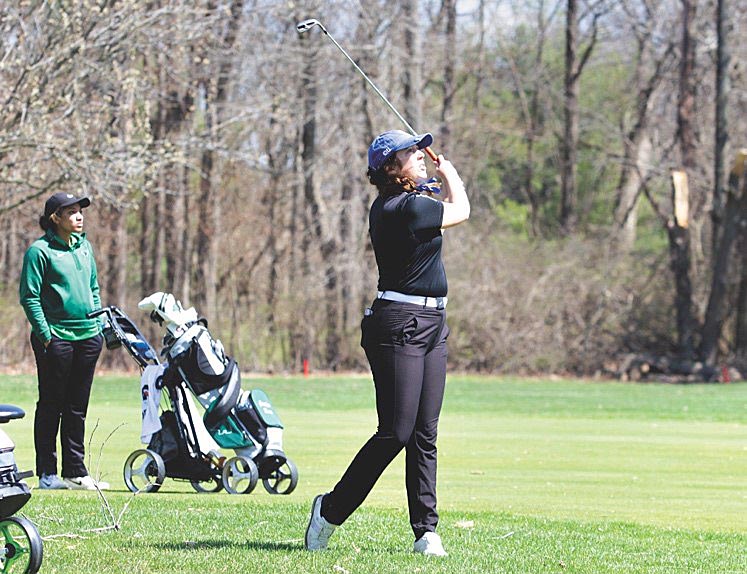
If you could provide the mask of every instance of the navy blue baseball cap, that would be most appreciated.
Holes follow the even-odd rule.
[[[49,217],[60,209],[75,204],[80,204],[81,209],[89,206],[91,202],[88,197],[77,197],[72,194],[63,192],[58,192],[50,197],[45,203],[44,216]]]
[[[433,141],[432,134],[428,133],[417,135],[412,135],[401,130],[392,130],[383,133],[374,139],[368,150],[368,162],[369,168],[375,171],[381,168],[391,154],[415,145],[420,149],[430,146]]]

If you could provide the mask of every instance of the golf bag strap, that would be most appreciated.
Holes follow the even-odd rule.
[[[240,380],[240,376],[233,376],[233,370],[236,369],[236,361],[230,358],[227,367],[231,375],[224,391],[213,408],[206,415],[204,421],[206,427],[210,428],[215,426],[222,420],[226,418],[238,400],[241,391]]]

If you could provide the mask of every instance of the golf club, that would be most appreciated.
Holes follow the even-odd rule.
[[[299,34],[306,32],[317,25],[322,31],[346,57],[374,90],[406,127],[413,136],[419,135],[400,113],[394,107],[379,89],[335,39],[331,36],[323,25],[317,19],[309,19],[298,23],[296,29]],[[437,163],[437,156],[428,146],[423,149],[433,161]]]

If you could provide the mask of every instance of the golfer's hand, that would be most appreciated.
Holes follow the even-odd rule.
[[[443,155],[439,155],[436,172],[442,181],[442,200],[444,205],[444,209],[441,230],[445,229],[461,223],[469,218],[470,210],[470,205],[465,190],[464,185],[456,169],[451,162],[446,159]]]
[[[436,166],[436,175],[443,180],[455,182],[457,181],[461,181],[457,171],[453,164],[442,155],[438,155],[438,162]]]

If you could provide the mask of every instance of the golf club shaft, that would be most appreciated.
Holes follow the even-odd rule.
[[[399,119],[413,136],[419,135],[414,129],[389,101],[385,96],[365,73],[340,44],[336,41],[318,21],[314,20],[308,20],[297,25],[297,30],[301,33],[307,30],[314,25],[318,25],[322,31],[334,44],[352,64],[384,102]],[[437,163],[437,156],[428,146],[423,149],[433,161]]]

